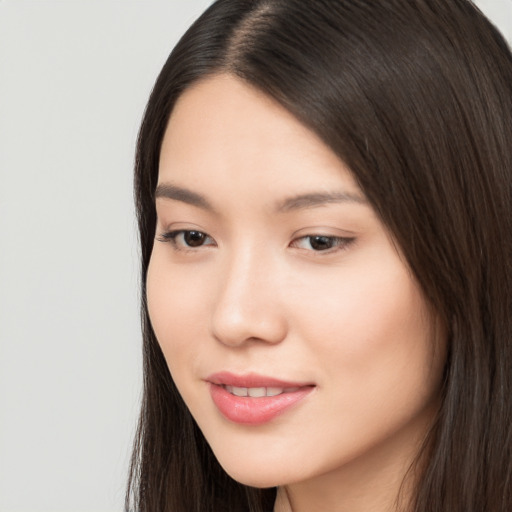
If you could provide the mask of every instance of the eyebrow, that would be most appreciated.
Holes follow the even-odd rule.
[[[205,197],[188,189],[171,184],[164,183],[158,185],[155,191],[155,198],[165,198],[183,202],[202,209],[213,212],[214,208]]]
[[[318,207],[333,203],[346,203],[367,204],[367,200],[363,197],[353,193],[341,191],[335,192],[316,192],[300,194],[287,198],[277,204],[276,212],[288,212],[292,211]],[[155,191],[155,198],[164,198],[183,202],[211,212],[215,212],[214,208],[208,200],[204,196],[186,188],[180,187],[176,185],[167,183],[163,183],[158,185]]]
[[[336,203],[346,203],[367,204],[367,200],[363,197],[353,193],[341,191],[337,192],[317,192],[301,194],[286,199],[281,203],[279,204],[277,210],[281,212],[285,212],[310,208],[319,207],[327,204]]]

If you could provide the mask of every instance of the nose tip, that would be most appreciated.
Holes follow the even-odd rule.
[[[287,333],[287,321],[280,296],[276,291],[276,285],[270,278],[271,274],[267,271],[254,272],[246,268],[238,272],[232,268],[228,279],[224,280],[215,302],[212,318],[212,335],[223,344],[235,347],[251,341],[257,341],[275,344],[283,341]]]
[[[257,306],[255,304],[250,310],[239,302],[231,305],[224,304],[217,308],[213,323],[212,329],[214,337],[223,344],[235,347],[242,345],[250,341],[259,341],[274,344],[282,342],[286,335],[286,326],[285,319],[280,317],[276,310],[275,306],[270,304]]]

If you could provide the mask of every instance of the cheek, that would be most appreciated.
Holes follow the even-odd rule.
[[[156,249],[153,252],[148,269],[146,284],[146,292],[149,316],[153,329],[172,372],[172,366],[177,366],[177,362],[187,357],[194,349],[194,341],[198,339],[196,335],[200,323],[204,318],[199,309],[204,302],[201,298],[201,288],[198,282],[191,279],[189,274],[183,271],[177,273],[165,258],[165,251]]]
[[[383,277],[379,274],[367,275],[363,278],[346,279],[344,287],[337,287],[337,300],[331,293],[329,298],[311,302],[309,309],[303,311],[301,329],[311,346],[309,362],[313,368],[323,368],[318,381],[326,399],[314,414],[320,418],[326,408],[324,403],[329,403],[329,410],[343,411],[343,418],[326,415],[322,431],[327,437],[340,440],[341,452],[347,448],[344,439],[350,439],[351,450],[363,449],[396,432],[423,419],[436,400],[441,385],[444,351],[436,346],[436,337],[431,326],[431,316],[419,289],[404,269]]]
[[[200,323],[204,317],[196,308],[204,303],[198,295],[200,288],[197,282],[192,282],[185,272],[177,272],[168,262],[164,251],[154,251],[148,269],[146,284],[147,303],[148,311],[152,327],[165,359],[173,380],[179,392],[189,406],[197,402],[197,391],[189,377],[198,363],[198,358],[201,353],[199,345],[200,340],[205,338],[200,333]]]
[[[369,394],[387,387],[390,391],[400,388],[404,379],[411,381],[428,380],[434,359],[434,337],[431,326],[431,316],[420,291],[414,280],[396,255],[387,258],[385,253],[373,266],[363,261],[360,269],[352,266],[349,272],[337,274],[340,278],[320,280],[306,305],[297,300],[293,307],[297,312],[297,330],[314,345],[313,357],[317,358],[317,363],[327,370],[326,378],[341,380],[352,389],[368,389]]]

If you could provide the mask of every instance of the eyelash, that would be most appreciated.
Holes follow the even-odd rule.
[[[213,239],[207,234],[197,230],[176,230],[161,234],[158,238],[159,242],[170,243],[176,251],[193,251],[200,247],[204,247],[206,245],[203,243],[196,246],[187,244],[185,241],[185,236],[194,234],[205,239],[209,239],[213,241]],[[178,239],[181,235],[183,239],[181,245],[178,241]],[[215,241],[213,244],[208,244],[216,246]]]
[[[298,238],[292,241],[291,246],[301,248],[298,243],[307,239],[311,249],[304,249],[306,250],[310,250],[316,253],[323,254],[329,254],[335,252],[341,251],[346,249],[355,241],[355,237],[344,237],[325,235],[307,235]],[[314,250],[313,244],[326,244],[332,246],[322,249]]]
[[[176,251],[181,251],[190,252],[206,246],[216,246],[214,239],[205,233],[197,230],[176,230],[164,233],[157,238],[160,242],[166,243],[170,243]],[[342,237],[326,235],[306,235],[295,239],[290,244],[291,247],[296,247],[300,249],[299,244],[300,241],[309,240],[310,249],[304,249],[319,254],[329,254],[347,249],[351,245],[355,242],[355,237]],[[197,236],[204,240],[210,240],[214,243],[207,244],[203,243],[196,245],[190,245],[185,239],[186,235]],[[324,249],[315,250],[313,246],[316,243],[332,245]],[[182,237],[181,243],[177,240]]]

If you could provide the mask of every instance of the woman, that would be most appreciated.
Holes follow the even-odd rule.
[[[512,271],[512,57],[502,37],[472,4],[465,0],[396,0],[385,2],[342,0],[218,0],[200,17],[177,45],[160,74],[148,104],[139,136],[135,177],[142,255],[145,384],[141,417],[134,453],[127,503],[140,511],[384,511],[503,512],[512,510]]]

